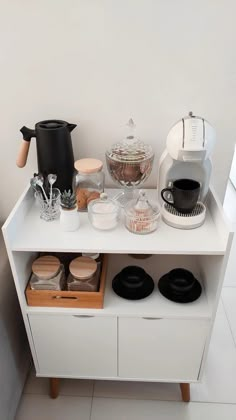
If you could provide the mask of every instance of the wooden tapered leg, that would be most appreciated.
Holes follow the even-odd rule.
[[[50,380],[50,397],[53,399],[57,398],[59,393],[59,390],[60,378],[52,378],[48,379]]]
[[[185,402],[189,402],[190,400],[190,384],[188,383],[180,383],[180,387],[182,396],[182,400]]]

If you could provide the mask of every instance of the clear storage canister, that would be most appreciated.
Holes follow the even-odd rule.
[[[100,197],[100,193],[104,192],[104,180],[103,165],[102,161],[96,159],[88,158],[84,158],[76,161],[74,165],[77,172],[75,176],[75,187],[78,209],[80,211],[86,211],[88,205],[91,201]]]
[[[88,208],[88,217],[90,221],[94,228],[101,230],[110,230],[115,228],[118,224],[120,217],[120,207],[116,201],[108,198],[107,193],[102,193],[99,198],[89,203]]]
[[[69,268],[70,272],[68,276],[67,283],[68,290],[73,291],[97,291],[99,282],[99,274],[97,268],[97,262],[93,258],[87,257],[78,257],[71,262]]]
[[[31,289],[36,290],[63,290],[65,286],[65,274],[64,265],[60,263],[60,261],[57,257],[48,255],[37,258],[33,263],[32,266],[32,274],[30,280],[30,285]]]

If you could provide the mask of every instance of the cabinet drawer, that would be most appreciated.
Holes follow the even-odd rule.
[[[119,370],[118,374],[120,377],[133,378],[146,378],[160,380],[184,380],[197,380],[205,344],[206,336],[208,331],[209,323],[207,320],[193,320],[146,318],[119,318],[119,353]]]
[[[39,373],[50,376],[95,377],[108,377],[117,375],[117,319],[112,317],[103,317],[80,315],[56,315],[30,314],[29,319],[34,343],[39,366]]]

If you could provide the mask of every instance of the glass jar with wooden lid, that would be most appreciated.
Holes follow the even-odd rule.
[[[64,288],[65,278],[64,267],[58,258],[50,255],[45,255],[47,256],[42,256],[38,258],[33,262],[32,267],[32,274],[30,282],[31,289],[54,290],[61,290]]]
[[[100,197],[100,193],[104,192],[104,181],[103,164],[101,160],[89,158],[85,158],[76,161],[74,165],[77,172],[75,176],[75,188],[77,201],[78,211],[86,211],[88,206],[89,202]]]
[[[96,260],[92,258],[88,257],[78,257],[71,261],[69,268],[70,273],[67,280],[67,284],[68,290],[81,291],[97,291],[98,287],[99,279],[99,275],[97,275],[98,269],[97,271],[98,266]]]

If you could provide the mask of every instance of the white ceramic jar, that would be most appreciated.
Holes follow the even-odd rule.
[[[61,208],[60,217],[60,225],[62,230],[65,231],[74,231],[78,229],[80,224],[79,214],[77,208],[71,209],[67,209]]]

